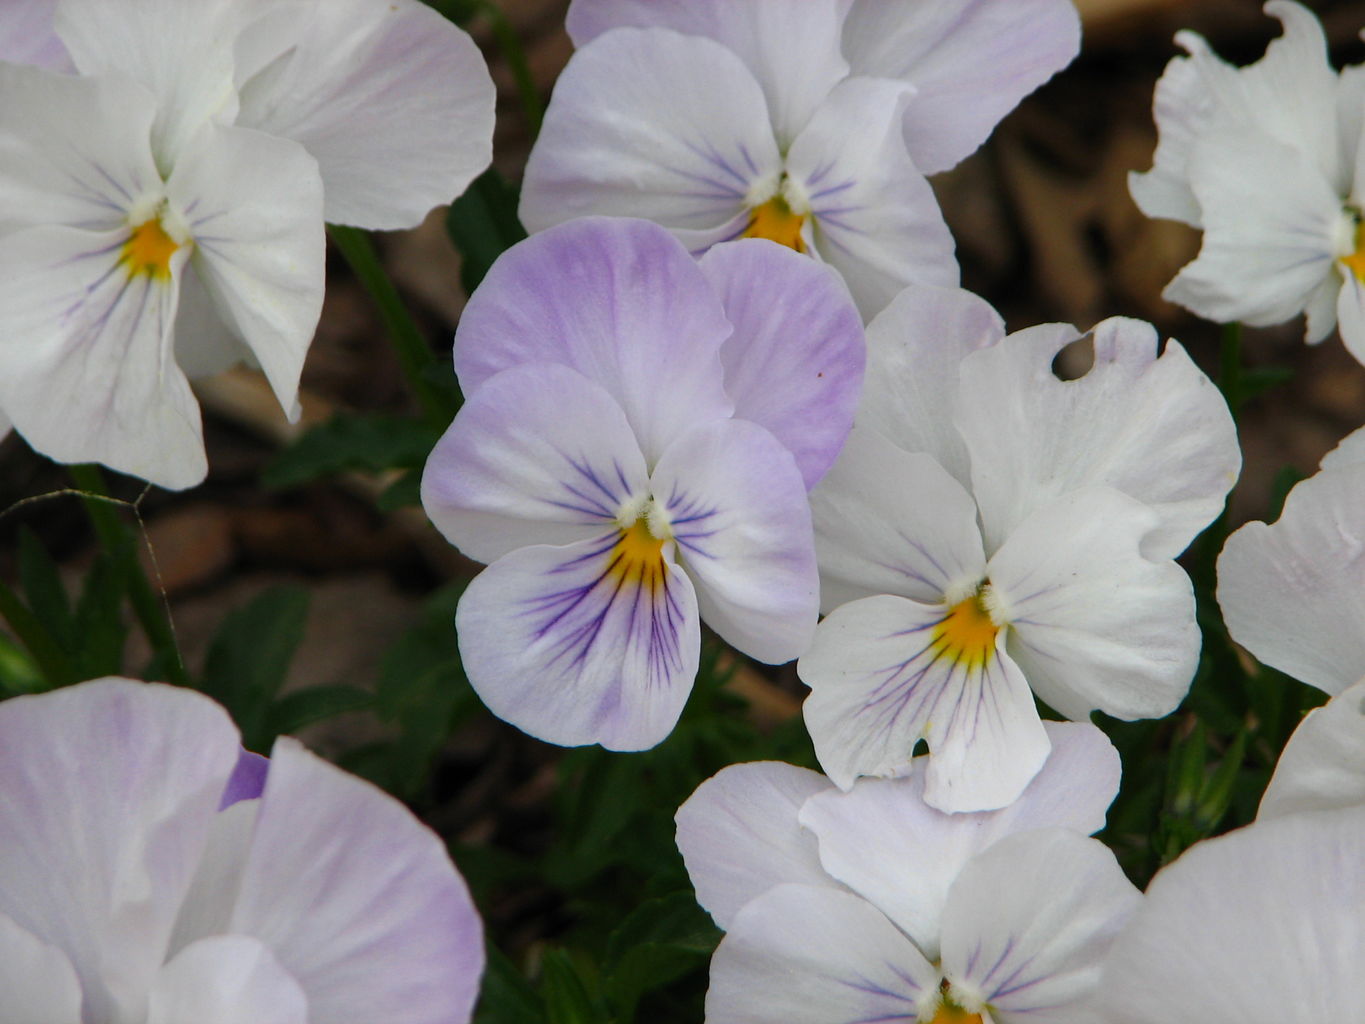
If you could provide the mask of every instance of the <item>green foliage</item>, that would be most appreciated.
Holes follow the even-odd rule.
[[[517,216],[518,192],[496,169],[490,168],[477,178],[462,196],[451,205],[446,220],[447,231],[462,257],[461,280],[467,293],[472,294],[496,259],[502,252],[528,236]]]
[[[271,489],[285,489],[348,471],[379,473],[392,469],[421,468],[441,433],[425,421],[378,415],[339,414],[328,421],[311,429],[273,459],[262,474],[262,484]]]

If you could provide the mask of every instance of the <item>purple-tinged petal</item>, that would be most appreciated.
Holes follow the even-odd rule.
[[[954,243],[929,184],[909,157],[901,131],[901,116],[910,95],[908,87],[888,80],[855,78],[840,83],[830,94],[792,145],[786,161],[793,191],[803,196],[814,219],[814,249],[844,276],[865,320],[873,318],[909,283],[956,287],[959,276]]]
[[[238,756],[239,736],[223,709],[199,693],[163,685],[107,679],[0,703],[0,833],[0,911],[36,937],[63,950],[80,978],[87,1020],[140,1020],[153,975],[160,968],[181,902],[202,855],[221,794]]]
[[[441,839],[391,796],[317,758],[292,739],[280,738],[271,752],[272,762],[230,931],[259,938],[306,993],[310,1020],[347,1024],[446,1024],[468,1020],[478,989],[484,958],[480,919]]]
[[[219,812],[213,819],[204,852],[182,902],[166,952],[167,960],[191,943],[207,937],[228,932],[261,802],[257,798],[240,801]]]
[[[734,407],[724,393],[720,348],[732,330],[717,295],[688,252],[663,229],[647,222],[593,217],[546,231],[513,247],[496,262],[463,313],[455,340],[455,368],[467,397],[497,372],[526,363],[562,363],[605,388],[623,409],[647,461],[653,464],[668,443],[693,425],[730,415]]]
[[[298,31],[297,44],[282,58],[242,85],[239,124],[298,141],[317,159],[325,188],[327,221],[383,230],[416,226],[432,207],[457,197],[491,161],[495,91],[485,62],[474,40],[442,15],[416,0],[315,0]]]
[[[520,217],[533,233],[587,214],[643,217],[672,229],[712,232],[747,212],[750,193],[764,184],[770,192],[783,164],[760,87],[738,57],[715,41],[659,29],[620,29],[607,34],[575,54],[561,74],[523,178]]]
[[[1074,59],[1080,47],[1080,20],[1072,0],[941,0],[910,4],[887,3],[882,0],[856,0],[844,25],[843,44],[854,74],[900,79],[913,84],[917,95],[906,111],[904,132],[913,160],[928,174],[950,169],[984,142],[997,123],[1027,95]]]
[[[70,57],[53,27],[53,16],[57,7],[56,0],[9,0],[0,7],[0,61],[41,67],[64,72],[72,70]]]
[[[565,746],[598,743],[612,750],[644,750],[664,740],[675,724],[693,684],[699,660],[700,634],[696,595],[686,574],[672,560],[672,543],[647,550],[648,543],[615,529],[596,538],[560,547],[538,546],[519,549],[492,563],[463,593],[455,619],[463,663],[474,689],[495,714],[535,737]]]
[[[5,914],[0,913],[0,986],[5,995],[0,1008],[0,1024],[81,1024],[82,993],[78,979],[67,956],[58,948],[42,941],[21,927]]]
[[[740,907],[774,886],[785,882],[840,888],[822,869],[814,837],[798,822],[798,814],[808,798],[834,788],[828,779],[816,772],[779,762],[757,762],[729,766],[702,784],[676,812],[676,840],[700,903],[722,928],[728,928]]]
[[[699,262],[720,296],[735,330],[721,350],[726,390],[735,404],[735,416],[763,425],[794,454],[808,490],[828,471],[847,437],[862,387],[866,355],[862,322],[839,276],[827,267],[792,250],[755,239],[714,247]]]
[[[931,806],[947,812],[990,810],[1013,803],[1043,765],[1050,747],[1023,673],[1004,651],[1004,634],[997,634],[988,650],[957,651],[944,628],[952,611],[946,604],[929,605],[894,596],[877,596],[840,606],[819,625],[812,648],[799,660],[798,674],[811,689],[803,713],[822,767],[835,783],[848,790],[859,775],[891,775],[909,766],[916,743],[923,737],[931,752],[926,778],[925,799]]]
[[[772,889],[742,907],[713,956],[705,1019],[712,1024],[909,1024],[927,1019],[938,999],[939,970],[884,916],[859,896],[831,889],[787,884]]]
[[[1262,820],[1304,810],[1326,810],[1365,804],[1365,680],[1361,680],[1334,697],[1324,706],[1310,711],[1296,729],[1283,749],[1259,806],[1257,819]]]
[[[614,522],[623,505],[647,491],[648,477],[643,457],[621,407],[603,388],[564,365],[521,365],[498,374],[472,393],[430,455],[422,480],[422,504],[438,529],[468,556],[487,563],[523,546],[540,543],[563,544],[596,536]]]
[[[302,989],[260,940],[240,935],[220,935],[200,940],[179,953],[161,969],[149,994],[146,1024],[266,1024],[309,1024],[309,1006]]]
[[[268,758],[250,751],[242,749],[222,796],[219,807],[220,811],[240,801],[258,798],[262,793],[269,768]]]
[[[809,505],[801,476],[790,453],[764,428],[744,420],[719,420],[691,430],[664,451],[651,480],[651,490],[669,518],[680,561],[694,583],[702,619],[729,643],[750,656],[767,663],[784,663],[800,655],[808,647],[818,616],[819,589]]]

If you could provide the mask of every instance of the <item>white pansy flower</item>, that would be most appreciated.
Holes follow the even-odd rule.
[[[868,327],[868,383],[856,427],[838,462],[812,494],[826,618],[797,671],[811,689],[804,712],[822,767],[845,788],[859,775],[887,775],[904,767],[921,738],[929,745],[925,800],[946,811],[1001,808],[1014,800],[1048,755],[1048,744],[1032,695],[1074,720],[1097,708],[1120,718],[1159,717],[1175,709],[1192,679],[1200,645],[1189,579],[1172,560],[1218,512],[1241,464],[1232,420],[1216,389],[1174,341],[1160,354],[1156,333],[1146,324],[1114,318],[1093,330],[1094,368],[1077,380],[1061,381],[1050,370],[1057,352],[1080,336],[1067,325],[1044,325],[1005,338],[998,319],[985,303],[966,292],[911,287]]]

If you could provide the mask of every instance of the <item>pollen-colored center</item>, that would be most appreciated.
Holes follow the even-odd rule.
[[[127,268],[130,277],[145,275],[158,280],[167,280],[170,276],[170,260],[181,245],[167,234],[158,217],[153,217],[136,226],[123,247],[121,261]]]
[[[658,538],[650,531],[645,518],[641,517],[630,526],[621,528],[619,538],[612,550],[608,574],[624,584],[634,584],[645,588],[653,594],[663,586],[665,573],[665,561],[662,550],[667,538]]]
[[[995,647],[995,640],[999,628],[993,621],[983,602],[982,591],[978,592],[950,607],[946,617],[934,628],[933,643],[937,656],[971,668],[981,667],[988,661]]]
[[[945,1000],[939,1006],[935,1015],[927,1024],[982,1024],[981,1014],[971,1013]]]
[[[803,253],[807,251],[801,236],[804,216],[793,212],[787,201],[781,195],[777,195],[752,209],[744,237],[765,238]]]
[[[1341,261],[1357,280],[1365,284],[1365,219],[1356,219],[1354,234],[1354,250],[1351,254],[1341,257]]]

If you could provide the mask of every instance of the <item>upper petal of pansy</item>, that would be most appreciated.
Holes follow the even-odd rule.
[[[210,0],[189,4],[179,0],[59,0],[55,18],[56,30],[69,51],[77,69],[84,75],[127,74],[153,92],[158,100],[151,136],[152,149],[162,173],[168,175],[188,141],[209,121],[231,122],[239,109],[234,82],[234,43],[242,28],[260,14],[259,0]]]
[[[291,738],[280,738],[272,750],[271,765],[230,930],[261,939],[308,996],[308,1020],[348,1024],[441,1024],[468,1020],[478,989],[484,958],[480,919],[441,839],[392,797],[310,754]]]
[[[800,822],[818,838],[819,862],[829,874],[865,897],[909,935],[928,958],[938,959],[940,921],[951,884],[970,859],[1004,837],[1028,829],[1064,827],[1083,834],[1096,832],[1104,825],[1106,809],[1117,794],[1120,770],[1118,753],[1099,729],[1088,723],[1045,722],[1044,727],[1053,745],[1047,761],[1016,801],[997,811],[945,814],[924,801],[924,773],[931,759],[917,756],[908,774],[892,779],[861,779],[847,793],[828,787],[808,798],[799,810]]]
[[[923,738],[931,750],[924,797],[930,805],[948,812],[990,810],[1015,801],[1046,760],[1050,747],[1022,672],[1003,651],[1004,639],[972,595],[952,607],[945,603],[929,605],[894,596],[877,596],[840,606],[820,624],[811,648],[798,662],[798,675],[812,690],[804,705],[804,717],[823,770],[842,788],[850,789],[858,775],[892,775],[909,766],[916,743]]]
[[[315,162],[299,144],[238,127],[215,127],[201,135],[196,146],[184,154],[167,184],[168,195],[182,204],[194,245],[194,268],[225,321],[250,349],[266,375],[279,402],[291,420],[298,416],[297,391],[302,364],[320,314],[325,276],[325,238],[322,214],[322,185]]]
[[[1144,538],[1159,525],[1157,513],[1116,490],[1098,487],[1075,491],[1034,513],[1015,530],[987,565],[997,620],[1009,624],[1009,651],[1040,698],[1069,718],[1084,721],[1095,708],[1125,720],[1160,717],[1173,711],[1188,690],[1198,661],[1201,637],[1195,621],[1192,587],[1183,570],[1171,560],[1151,561],[1141,553]]]
[[[1365,845],[1365,808],[1361,807],[1325,812],[1305,812],[1261,822],[1195,845],[1153,878],[1141,907],[1109,952],[1101,983],[1100,1019],[1117,1024],[1165,1024],[1172,1021],[1237,1021],[1243,1024],[1305,1024],[1353,1018],[1365,1002],[1365,930],[1360,929],[1360,907],[1365,905],[1365,872],[1360,871],[1360,851]]]
[[[1210,320],[1228,322],[1239,320],[1258,327],[1280,323],[1303,311],[1323,280],[1333,274],[1343,222],[1342,200],[1304,154],[1265,135],[1244,129],[1224,128],[1204,134],[1192,153],[1189,166],[1191,187],[1201,206],[1204,234],[1200,255],[1169,284],[1162,296]],[[1314,327],[1330,331],[1331,324],[1318,317]]]
[[[752,239],[714,247],[699,262],[716,289],[735,330],[721,349],[726,391],[735,404],[735,416],[763,425],[794,454],[808,490],[828,470],[846,439],[858,402],[864,376],[865,346],[861,319],[837,273],[790,249]]]
[[[1365,674],[1365,538],[1359,513],[1365,498],[1365,466],[1347,466],[1341,469],[1325,470],[1295,486],[1288,495],[1280,519],[1273,525],[1249,522],[1229,537],[1219,558],[1217,598],[1230,634],[1260,661],[1330,694],[1338,694]]]
[[[69,960],[60,949],[39,939],[18,925],[5,914],[0,913],[0,949],[5,953],[0,959],[0,983],[6,995],[0,1009],[0,1024],[81,1024],[82,994],[80,984]]]
[[[814,837],[798,822],[798,814],[807,798],[834,788],[828,779],[816,772],[779,762],[757,762],[728,766],[699,786],[676,813],[676,839],[699,902],[724,929],[742,906],[773,886],[787,882],[816,886],[839,886],[822,869]]]
[[[87,1020],[141,1020],[151,979],[162,963],[178,909],[202,853],[226,781],[237,759],[239,736],[222,707],[189,690],[123,680],[99,680],[41,695],[15,698],[0,705],[0,773],[5,780],[0,811],[0,910],[26,931],[65,952],[80,979]]]
[[[622,410],[605,390],[562,364],[522,365],[499,373],[474,392],[431,453],[422,478],[422,500],[426,513],[450,541],[471,557],[488,563],[515,549],[537,543],[567,543],[596,536],[613,523],[624,504],[648,490],[648,476],[642,454]]]
[[[673,543],[655,539],[642,520],[627,529],[613,529],[596,538],[563,546],[531,546],[514,551],[494,562],[466,588],[457,610],[456,624],[463,664],[475,690],[495,714],[537,738],[563,745],[598,743],[613,750],[648,749],[663,740],[674,726],[691,689],[699,661],[700,623],[693,584],[673,561]]]
[[[432,207],[457,197],[491,161],[495,90],[482,55],[469,35],[419,0],[312,0],[307,16],[299,26],[295,45],[283,56],[242,85],[238,123],[299,142],[317,159],[325,188],[327,221],[376,229],[414,227]]]
[[[1173,340],[1158,357],[1159,338],[1150,324],[1116,317],[1097,324],[1092,333],[1094,366],[1077,380],[1059,380],[1050,368],[1059,350],[1080,336],[1067,325],[1046,325],[1025,330],[962,361],[955,421],[970,453],[973,491],[979,505],[988,551],[998,547],[1016,525],[1063,494],[1092,485],[1109,485],[1150,506],[1161,518],[1161,526],[1144,541],[1143,552],[1152,558],[1175,557],[1221,510],[1224,497],[1235,481],[1241,462],[1234,423],[1222,395]]]
[[[904,934],[862,898],[846,892],[787,883],[774,888],[741,907],[712,958],[705,1019],[712,1024],[908,1024],[927,1019],[938,999],[939,972]]]
[[[662,227],[642,221],[591,217],[547,231],[513,247],[496,262],[462,314],[454,345],[455,368],[467,396],[496,372],[525,363],[562,363],[603,387],[622,408],[650,465],[671,441],[693,425],[731,415],[733,404],[724,393],[720,348],[732,330],[718,296],[689,254]]]
[[[1105,953],[1142,901],[1141,893],[1128,881],[1111,851],[1100,842],[1061,828],[1046,828],[1008,836],[971,860],[954,882],[943,910],[942,967],[950,997],[969,1013],[988,1007],[993,1019],[1004,1024],[1033,1020],[1063,1020],[1098,989]]]
[[[643,217],[674,229],[713,231],[726,226],[747,209],[746,200],[756,185],[775,182],[781,170],[781,159],[761,87],[736,55],[715,41],[661,29],[615,29],[577,52],[560,75],[540,134],[526,165],[519,213],[531,232],[593,213]],[[727,239],[718,231],[706,244]]]
[[[923,453],[907,453],[868,427],[855,427],[837,461],[810,496],[821,581],[822,610],[829,612],[849,601],[878,594],[894,594],[925,603],[937,602],[951,589],[977,583],[984,573],[985,560],[972,497],[934,459]]]
[[[732,0],[574,0],[565,21],[576,46],[581,47],[603,33],[622,26],[667,28],[684,34],[706,36],[726,46],[740,58],[763,89],[780,143],[786,148],[831,89],[848,74],[849,67],[842,54],[840,40],[841,23],[849,0],[766,0],[736,3]]]
[[[698,607],[705,622],[730,644],[759,661],[778,664],[797,658],[808,646],[818,618],[819,588],[809,504],[800,474],[790,453],[764,428],[745,420],[720,420],[693,429],[666,448],[649,483],[655,498],[666,514],[680,560],[696,588]]]
[[[190,1020],[198,1024],[309,1024],[308,1001],[298,983],[284,970],[268,948],[256,939],[238,935],[220,935],[200,940],[179,953],[160,970],[149,995],[146,1024],[181,1024]]]
[[[1325,706],[1310,711],[1295,730],[1281,753],[1273,775],[1262,797],[1257,816],[1261,820],[1303,810],[1324,810],[1365,804],[1365,679],[1334,696]]]
[[[961,361],[972,352],[999,342],[1005,335],[1003,320],[986,301],[963,289],[914,284],[906,288],[867,326],[868,368],[862,403],[857,414],[857,424],[874,428],[907,452],[927,452],[965,487],[971,487],[970,462],[962,440],[954,425],[957,384]]]
[[[795,211],[806,205],[814,221],[813,240],[818,254],[842,273],[865,319],[876,316],[908,283],[956,286],[959,274],[953,241],[928,182],[910,159],[901,130],[901,116],[912,90],[903,84],[884,79],[852,78],[838,84],[791,146],[787,159],[789,201]]]
[[[974,151],[1016,103],[1073,60],[1080,48],[1080,20],[1072,0],[943,0],[914,4],[889,4],[879,0],[856,0],[843,27],[843,46],[855,74],[901,79],[915,85],[916,98],[906,111],[905,137],[914,161],[927,175],[946,170]]]
[[[0,61],[37,66],[59,71],[71,70],[70,56],[54,29],[53,18],[56,8],[56,0],[11,0],[0,7]]]
[[[1338,470],[1365,463],[1365,428],[1359,428],[1341,439],[1336,446],[1321,459],[1319,465],[1322,470]]]

